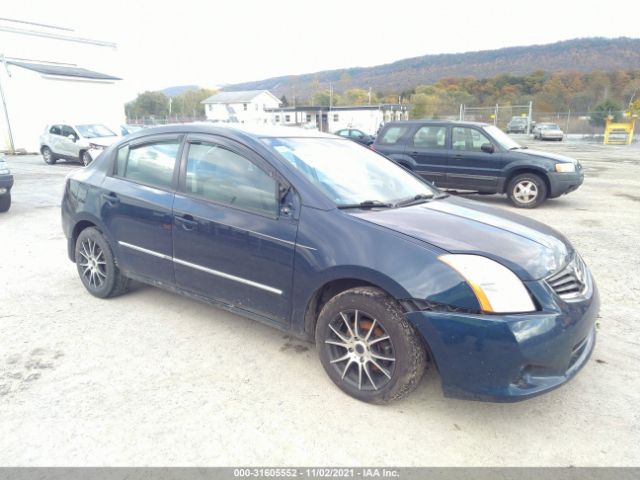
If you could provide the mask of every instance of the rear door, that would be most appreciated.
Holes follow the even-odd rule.
[[[441,187],[447,185],[448,152],[449,136],[449,128],[444,125],[425,125],[418,128],[411,138],[407,150],[407,154],[411,156],[416,163],[415,171],[436,185]]]
[[[178,286],[229,305],[235,306],[282,324],[289,322],[292,288],[294,252],[298,223],[290,211],[280,209],[280,186],[284,181],[270,165],[252,151],[230,140],[210,135],[194,135],[188,137],[182,161],[180,185],[174,204],[174,253],[175,275]]]
[[[125,272],[130,272],[164,284],[174,284],[174,277],[172,259],[173,252],[172,231],[172,211],[175,194],[174,190],[177,183],[177,170],[176,165],[182,137],[178,135],[158,135],[122,146],[118,151],[113,173],[105,178],[100,199],[102,215],[114,247],[118,249],[120,266]]]
[[[488,192],[495,192],[498,188],[498,181],[506,162],[505,156],[485,133],[478,128],[467,126],[452,126],[451,131],[451,149],[449,153],[447,184],[448,188],[455,188]],[[494,145],[495,151],[492,153],[481,151],[484,144]]]

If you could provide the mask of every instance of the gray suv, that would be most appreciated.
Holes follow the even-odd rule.
[[[86,166],[107,147],[119,139],[118,135],[102,124],[55,124],[47,126],[40,138],[40,151],[46,163],[52,165],[59,159],[63,159],[80,162]]]

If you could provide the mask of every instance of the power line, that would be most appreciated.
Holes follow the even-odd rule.
[[[45,24],[27,21],[15,19],[0,17],[0,21],[4,21],[23,24],[37,26],[54,29],[72,32],[75,31],[74,29],[63,27],[56,26]]]

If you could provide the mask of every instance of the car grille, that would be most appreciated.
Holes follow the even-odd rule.
[[[563,299],[568,300],[583,296],[587,289],[587,268],[584,262],[580,256],[576,254],[571,262],[559,272],[547,278],[546,281],[558,296]]]

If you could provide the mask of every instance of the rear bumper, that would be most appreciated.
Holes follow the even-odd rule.
[[[549,183],[550,187],[549,196],[551,198],[557,197],[561,195],[569,193],[579,188],[584,181],[584,174],[582,170],[578,172],[570,173],[557,173],[553,172],[548,175]]]
[[[531,314],[509,315],[480,315],[449,312],[414,312],[406,314],[408,319],[422,335],[428,345],[441,377],[444,394],[452,397],[503,402],[514,402],[544,393],[560,386],[575,376],[588,360],[595,346],[595,324],[599,308],[598,293],[594,283],[590,298],[574,303],[554,302],[544,306],[542,311]],[[533,292],[544,293],[551,298],[552,294],[544,282],[528,285]]]

